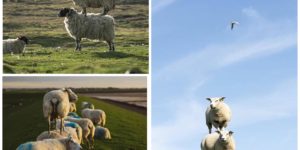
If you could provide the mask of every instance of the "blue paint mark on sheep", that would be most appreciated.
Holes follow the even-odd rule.
[[[96,127],[95,132],[95,136],[93,136],[97,139],[103,139],[105,134],[105,129],[101,127]]]
[[[64,124],[66,128],[67,127],[78,128],[80,126],[78,124],[73,122],[68,122],[70,123],[66,123]]]
[[[68,116],[70,116],[74,118],[81,118],[79,115],[74,112],[70,112],[69,111]]]
[[[23,144],[22,144],[16,149],[19,150],[32,150],[33,148],[32,142],[28,142]]]

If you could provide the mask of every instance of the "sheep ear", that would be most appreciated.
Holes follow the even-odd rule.
[[[227,97],[222,97],[221,96],[220,101],[225,101],[223,100]]]
[[[211,101],[211,98],[206,98],[206,100]]]
[[[232,135],[234,132],[233,131],[229,131],[229,135]]]
[[[220,130],[216,130],[216,132],[220,134],[221,133]]]

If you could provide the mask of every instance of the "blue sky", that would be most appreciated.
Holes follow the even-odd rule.
[[[205,99],[206,97],[225,96],[225,101],[232,109],[233,117],[227,129],[234,131],[237,148],[241,150],[264,150],[268,149],[277,150],[293,150],[297,148],[297,44],[297,0],[281,1],[277,0],[273,1],[248,0],[236,1],[232,0],[222,1],[196,0],[187,1],[181,0],[152,0],[152,149],[159,150],[189,150],[200,149],[200,141],[208,132],[205,122],[205,110],[209,103]],[[240,24],[231,32],[229,23],[233,20],[237,20]]]

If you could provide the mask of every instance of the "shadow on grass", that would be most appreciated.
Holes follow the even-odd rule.
[[[42,36],[38,36],[31,38],[30,41],[32,44],[37,44],[42,46],[43,47],[54,47],[63,46],[69,43],[74,43],[74,40],[72,38],[65,36],[58,37]]]
[[[94,52],[92,55],[96,57],[103,58],[127,58],[132,57],[142,60],[148,60],[148,57],[144,56],[139,56],[132,54],[125,53],[121,52]]]

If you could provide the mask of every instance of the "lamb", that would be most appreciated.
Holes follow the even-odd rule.
[[[88,108],[93,109],[94,109],[94,105],[88,102],[82,102],[82,109]]]
[[[66,121],[64,121],[64,127],[70,127],[74,129],[75,129],[78,139],[81,144],[82,140],[82,129],[77,123]],[[61,123],[58,119],[58,121],[56,125],[56,129],[60,129],[61,127]]]
[[[64,120],[77,123],[82,129],[82,137],[88,144],[89,148],[93,148],[94,142],[94,138],[95,128],[91,120],[90,120],[86,118],[78,118],[80,119],[76,118],[68,117]],[[83,139],[82,142],[83,144]]]
[[[14,53],[18,54],[20,53],[24,54],[25,48],[25,47],[28,43],[29,41],[27,37],[23,36],[19,36],[19,37],[16,38],[18,39],[9,39],[3,40],[3,52],[4,54],[9,53],[13,54]]]
[[[76,107],[76,103],[70,102],[70,108],[69,112],[76,112],[77,111]]]
[[[221,130],[226,127],[227,127],[228,123],[231,119],[231,111],[228,105],[223,102],[225,98],[226,97],[216,97],[214,98],[207,98],[207,100],[209,100],[211,102],[209,107],[207,108],[206,113],[206,123],[208,127],[209,131],[209,133],[211,133],[212,125],[217,129],[219,130],[219,129]]]
[[[98,139],[111,139],[111,135],[109,130],[110,129],[99,126],[97,126],[95,130],[95,138]]]
[[[217,130],[215,133],[209,134],[202,140],[201,145],[201,150],[235,150],[235,143],[234,139],[232,135],[234,133],[231,131],[225,130],[219,131],[221,130]]]
[[[81,142],[80,137],[78,137],[78,135],[76,131],[77,130],[71,127],[65,127],[65,131],[61,132],[63,133],[61,135],[59,130],[55,130],[49,132],[51,133],[49,135],[48,131],[46,131],[42,132],[37,138],[36,140],[39,141],[41,141],[45,139],[55,139],[67,137],[70,135],[73,138],[74,142],[78,143],[79,145]]]
[[[22,144],[16,148],[18,149],[16,150],[43,150],[48,149],[65,150],[79,150],[83,148],[71,138],[73,137],[69,137],[57,139],[46,139],[42,141],[29,142]]]
[[[60,131],[62,132],[64,126],[63,125],[64,119],[67,115],[69,111],[69,102],[76,102],[78,99],[77,95],[70,89],[68,89],[62,88],[64,89],[54,90],[53,90],[45,94],[43,100],[43,109],[44,117],[47,118],[48,122],[48,132],[50,135],[51,121],[54,121],[56,125],[56,119],[60,118],[61,120],[61,126]]]
[[[97,40],[103,40],[107,42],[109,47],[109,51],[115,51],[114,41],[115,35],[115,30],[114,28],[115,22],[113,17],[108,15],[103,15],[90,13],[86,16],[70,8],[65,8],[61,10],[60,11],[58,15],[60,17],[65,17],[64,23],[67,31],[71,38],[72,37],[76,42],[76,46],[75,50],[81,51],[81,45],[80,43],[82,38],[92,39]]]
[[[94,124],[95,125],[101,125],[102,127],[105,126],[106,120],[106,115],[104,111],[99,109],[92,109],[86,108],[82,110],[81,115],[84,118],[89,118]]]
[[[104,7],[102,15],[106,15],[107,14],[109,10],[111,10],[115,8],[115,0],[73,0],[74,5],[80,6],[83,10],[83,14],[87,15],[86,14],[86,8],[88,7],[95,8],[99,8],[103,6]]]

